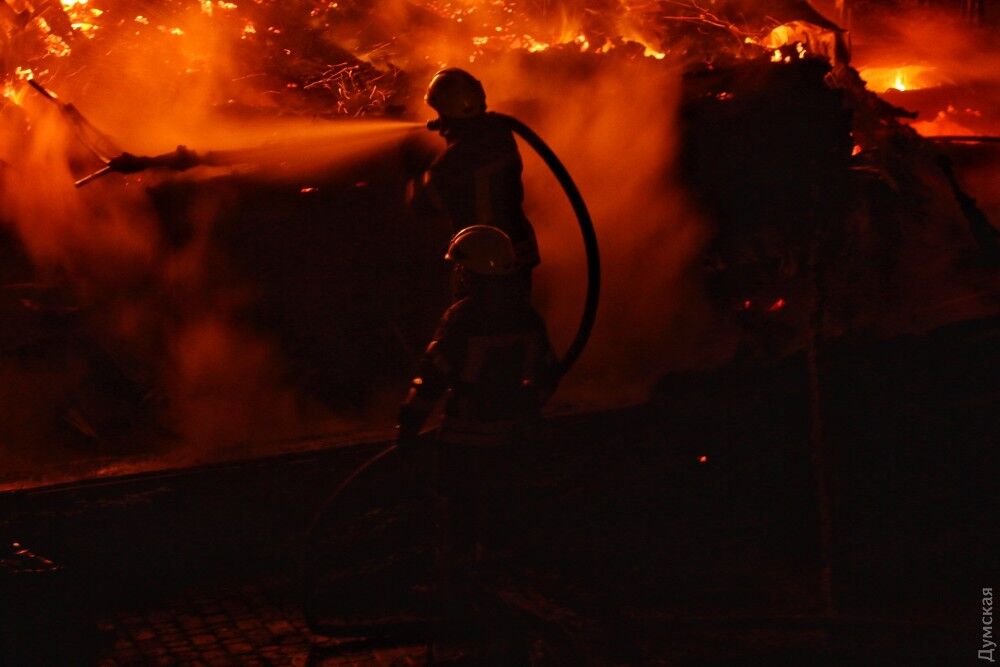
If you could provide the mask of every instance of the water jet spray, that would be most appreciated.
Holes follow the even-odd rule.
[[[161,169],[173,171],[184,171],[199,166],[214,166],[218,167],[253,164],[280,164],[310,160],[317,165],[336,161],[345,153],[355,153],[361,147],[369,146],[376,137],[389,133],[396,134],[416,131],[423,128],[423,123],[361,121],[335,121],[310,128],[311,132],[300,137],[243,148],[198,153],[180,145],[173,151],[154,156],[142,156],[124,152],[104,161],[104,167],[76,181],[76,187],[82,187],[109,173],[129,174],[150,169]]]

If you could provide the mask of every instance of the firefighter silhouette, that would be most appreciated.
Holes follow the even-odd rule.
[[[473,226],[460,231],[450,243],[446,258],[461,267],[466,277],[467,294],[447,310],[423,356],[399,414],[398,443],[404,452],[416,442],[418,431],[441,398],[447,396],[440,434],[439,489],[445,500],[445,528],[440,551],[439,575],[443,602],[453,611],[470,603],[478,590],[482,553],[506,544],[516,531],[510,506],[510,483],[531,426],[558,381],[556,361],[543,320],[531,306],[525,293],[509,286],[521,268],[509,236],[492,226]]]
[[[473,225],[490,225],[503,231],[513,244],[517,265],[511,284],[519,283],[525,291],[530,291],[530,272],[540,261],[534,230],[523,210],[522,160],[510,125],[500,117],[486,112],[486,97],[482,84],[469,73],[457,68],[448,68],[437,72],[429,85],[425,100],[440,116],[431,124],[446,140],[446,149],[415,184],[411,200],[419,212],[445,214],[454,233]],[[464,293],[464,280],[457,279],[456,295]],[[465,271],[459,266],[455,272],[460,275]]]

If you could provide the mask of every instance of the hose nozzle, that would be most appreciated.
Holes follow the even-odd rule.
[[[442,125],[442,121],[440,117],[436,119],[428,120],[426,125],[427,130],[434,132],[440,132]]]

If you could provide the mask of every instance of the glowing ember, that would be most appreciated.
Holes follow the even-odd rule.
[[[700,464],[704,464],[708,462],[708,456],[706,455],[700,455],[697,460]]]
[[[9,82],[4,84],[3,93],[3,97],[16,105],[19,105],[23,96],[23,92],[19,91]]]
[[[71,50],[64,40],[58,36],[50,33],[45,39],[47,50],[49,54],[58,57],[63,57],[69,54]],[[39,23],[43,24],[44,20],[39,18]],[[45,24],[43,29],[48,29],[47,23]]]
[[[935,87],[945,83],[933,67],[914,65],[915,66],[861,68],[858,73],[867,83],[869,89],[878,92],[885,92],[891,90],[904,91]]]

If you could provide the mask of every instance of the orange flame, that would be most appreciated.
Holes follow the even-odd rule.
[[[933,67],[920,65],[907,65],[898,67],[864,67],[859,69],[860,76],[867,82],[869,89],[875,92],[885,92],[890,90],[907,91],[933,87],[940,85],[945,82]]]

